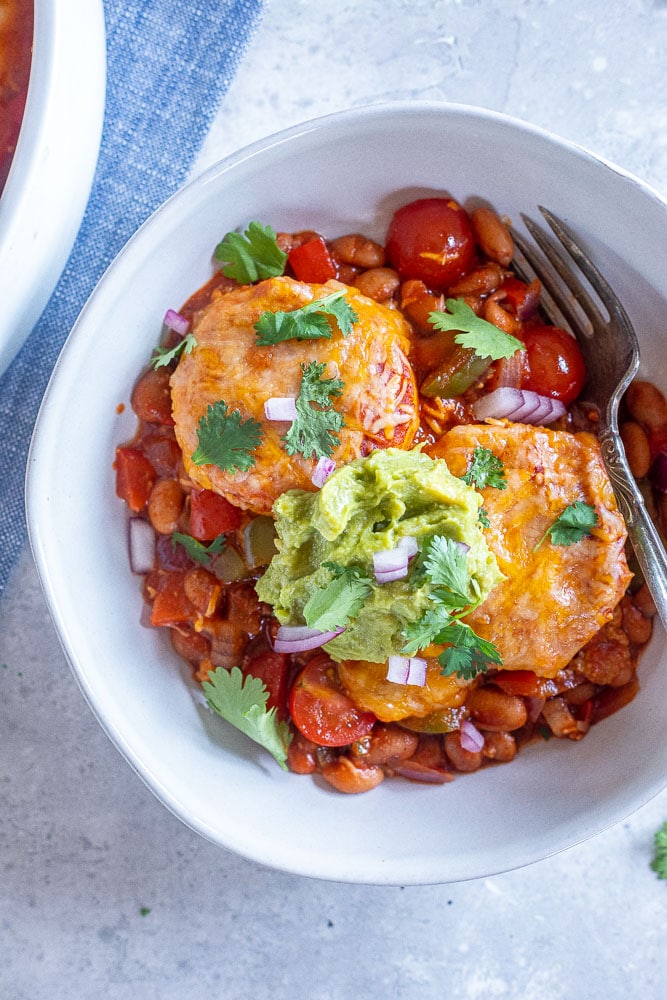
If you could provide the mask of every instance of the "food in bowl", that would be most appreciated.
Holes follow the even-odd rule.
[[[135,438],[115,452],[117,494],[130,506],[130,559],[142,583],[149,624],[168,629],[174,649],[187,660],[212,709],[262,744],[291,772],[317,774],[340,792],[368,791],[391,775],[439,785],[491,762],[509,762],[523,744],[539,736],[576,740],[637,693],[637,652],[650,639],[652,608],[645,588],[633,586],[624,551],[626,535],[595,439],[595,414],[580,398],[587,374],[575,340],[540,315],[540,283],[523,283],[511,272],[512,240],[505,223],[486,206],[469,212],[445,195],[408,202],[393,215],[384,246],[356,233],[325,239],[319,232],[278,233],[258,222],[225,238],[215,251],[222,268],[177,311],[166,314],[167,339],[136,383],[131,402],[140,424]]]
[[[5,185],[17,143],[26,102],[32,55],[33,10],[32,0],[0,0],[0,194]]]

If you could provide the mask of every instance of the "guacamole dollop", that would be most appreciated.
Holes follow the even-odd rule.
[[[373,574],[373,552],[395,548],[403,537],[415,537],[421,550],[436,535],[466,544],[471,593],[484,599],[502,578],[494,556],[487,545],[479,519],[481,494],[451,474],[444,460],[430,458],[419,450],[405,451],[391,448],[376,451],[335,471],[317,493],[293,489],[281,495],[274,504],[278,551],[256,586],[259,599],[271,605],[281,624],[304,625],[303,608],[314,593],[333,580],[332,566],[357,568],[373,583],[361,608],[343,632],[327,643],[324,649],[337,661],[346,659],[384,662],[392,654],[400,654],[407,641],[402,633],[406,626],[419,620],[429,605],[431,582],[419,568],[418,556],[407,578],[379,585]]]

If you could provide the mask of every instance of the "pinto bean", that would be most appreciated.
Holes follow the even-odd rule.
[[[419,743],[419,738],[417,734],[396,726],[383,725],[379,723],[374,728],[370,736],[352,745],[351,759],[356,763],[384,765],[394,761],[405,760],[413,756]]]
[[[521,728],[527,721],[527,712],[525,704],[522,698],[498,690],[490,687],[484,687],[473,690],[468,697],[467,701],[474,723],[481,729],[493,731],[511,731]]]
[[[509,762],[515,758],[517,751],[516,741],[512,734],[507,732],[489,732],[485,733],[484,745],[482,751],[483,757],[498,762]]]
[[[172,533],[178,529],[179,521],[184,501],[184,496],[178,480],[172,479],[163,479],[156,481],[151,491],[148,502],[148,515],[153,526],[158,533],[166,535]]]
[[[317,769],[317,746],[309,740],[298,731],[296,731],[290,743],[287,754],[287,762],[289,770],[298,774],[313,774]]]
[[[641,611],[644,616],[648,618],[653,618],[657,612],[653,597],[647,584],[643,583],[636,593],[633,594],[633,602]]]
[[[633,421],[625,421],[620,428],[620,434],[629,466],[633,476],[637,479],[643,478],[648,474],[651,463],[651,452],[648,437],[640,424]]]
[[[444,297],[430,292],[422,281],[415,279],[410,279],[402,283],[400,291],[401,301],[401,309],[409,321],[417,328],[418,332],[429,334],[433,334],[433,328],[429,321],[429,314],[434,311],[440,311],[444,309]]]
[[[521,321],[505,310],[492,295],[485,302],[483,308],[483,313],[484,319],[491,323],[504,332],[514,336],[521,331],[522,326]]]
[[[170,369],[166,367],[157,369],[149,368],[139,379],[134,387],[131,398],[131,403],[133,410],[138,418],[149,423],[165,425],[173,425],[173,419],[171,413]]]
[[[514,245],[511,235],[507,226],[496,213],[487,208],[481,207],[474,210],[471,215],[471,223],[474,236],[479,246],[488,258],[507,268],[511,262],[514,251]]]
[[[361,293],[378,302],[385,302],[393,297],[400,287],[400,280],[397,272],[390,268],[378,267],[363,271],[354,278],[354,285]]]
[[[324,765],[321,772],[324,779],[338,791],[349,794],[357,794],[371,790],[376,787],[383,781],[385,776],[382,768],[376,765],[363,765],[359,766],[346,756],[339,756],[334,760]]]
[[[661,391],[651,382],[644,380],[635,380],[629,386],[625,395],[625,403],[630,417],[635,421],[650,429],[657,429],[667,423],[667,401]]]
[[[554,736],[561,738],[567,738],[575,740],[581,739],[584,734],[583,728],[580,728],[567,703],[563,697],[558,696],[548,700],[543,709],[543,716]]]
[[[193,664],[199,665],[210,656],[210,643],[208,639],[200,633],[189,631],[185,632],[180,629],[170,627],[169,631],[171,643],[177,654]]]
[[[653,625],[651,618],[644,615],[631,599],[626,597],[622,602],[623,626],[625,632],[630,642],[636,645],[643,645],[647,643],[651,637]]]
[[[450,296],[480,295],[487,295],[497,290],[503,279],[503,271],[496,262],[488,262],[465,275],[447,289]]]
[[[470,772],[475,771],[480,768],[483,761],[483,752],[481,749],[477,751],[468,751],[461,746],[459,730],[445,734],[444,745],[447,758],[453,767],[457,770],[463,772]]]
[[[360,234],[347,234],[331,241],[328,245],[330,251],[338,262],[365,269],[383,267],[386,259],[384,248],[379,244]]]

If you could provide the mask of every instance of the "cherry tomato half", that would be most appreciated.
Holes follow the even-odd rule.
[[[468,270],[475,252],[475,244],[468,215],[454,200],[447,198],[426,198],[414,201],[402,207],[394,214],[387,233],[386,250],[388,261],[403,279],[417,279],[422,281],[430,288],[437,291],[443,290],[457,280]]]
[[[297,677],[291,690],[289,702],[290,713],[295,726],[306,738],[319,746],[337,747],[347,745],[369,734],[376,720],[372,713],[359,710],[341,688],[333,662],[327,653],[314,655]]]
[[[585,363],[579,347],[575,339],[563,329],[549,326],[537,326],[526,331],[523,337],[528,355],[528,371],[524,377],[522,387],[536,392],[541,395],[559,399],[567,406],[574,401],[583,388],[587,375]]]
[[[286,718],[287,712],[287,694],[289,658],[286,654],[278,653],[272,650],[264,650],[251,658],[244,669],[244,674],[249,674],[262,681],[270,694],[267,701],[267,708],[271,709],[275,707],[280,718]]]

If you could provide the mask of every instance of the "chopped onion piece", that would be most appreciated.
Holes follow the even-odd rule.
[[[335,462],[330,457],[322,456],[318,461],[313,472],[311,480],[316,487],[321,488],[329,477],[335,470],[336,466]]]
[[[409,560],[416,556],[419,550],[417,539],[413,536],[403,536],[398,543],[398,547],[403,549],[407,552],[408,560]]]
[[[295,420],[297,416],[296,401],[294,397],[273,397],[266,400],[264,404],[264,410],[266,419],[270,421],[286,421],[290,422]]]
[[[404,566],[392,571],[380,572],[375,572],[375,576],[376,582],[380,584],[380,585],[396,581],[396,580],[403,579],[408,575],[408,565]]]
[[[166,313],[163,321],[165,326],[181,336],[185,336],[187,333],[190,325],[188,320],[176,311],[169,309]]]
[[[470,720],[462,720],[460,727],[460,742],[463,749],[470,752],[478,752],[484,747],[484,737]]]
[[[346,630],[342,627],[329,631],[323,631],[305,626],[280,626],[273,644],[275,652],[290,653],[303,652],[320,647]]]
[[[388,660],[386,679],[393,683],[424,687],[426,682],[426,673],[427,663],[425,659],[414,657],[404,657],[396,655],[391,655]]]
[[[155,531],[150,522],[140,517],[131,517],[128,522],[128,550],[131,573],[139,575],[144,575],[152,570],[155,558],[156,536]]]
[[[552,422],[565,414],[566,409],[562,402],[553,398],[542,396],[530,390],[502,386],[475,401],[472,406],[473,413],[476,419],[483,420],[490,418],[504,418],[517,422],[545,425]]]

